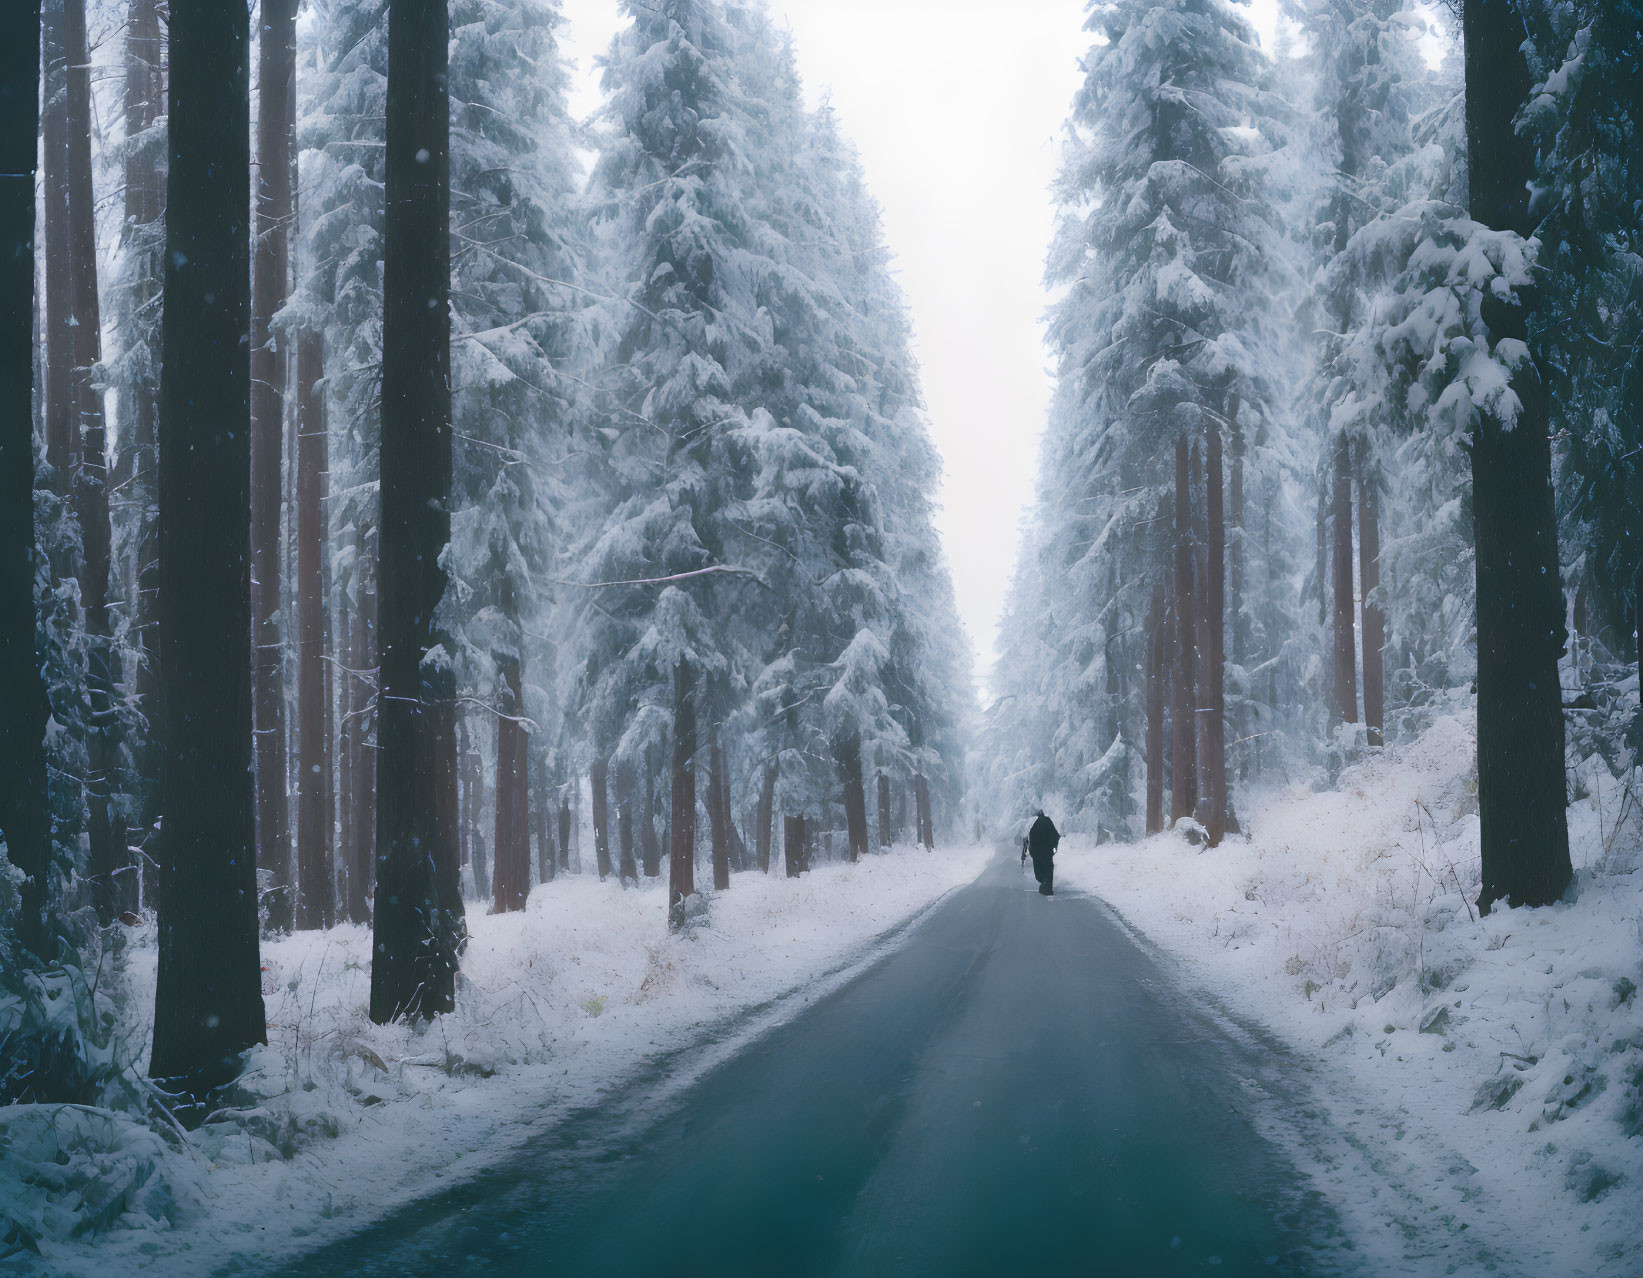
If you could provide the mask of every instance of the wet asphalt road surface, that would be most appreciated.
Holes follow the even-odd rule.
[[[1283,1097],[1265,1084],[1283,1072],[1265,1048],[1232,1034],[1181,991],[1100,902],[1065,890],[1048,899],[1002,854],[975,883],[951,895],[884,959],[666,1101],[645,1109],[661,1079],[640,1079],[607,1106],[573,1115],[494,1169],[310,1256],[288,1272],[309,1276],[435,1274],[639,1276],[939,1276],[1332,1274],[1354,1272],[1351,1247],[1326,1203],[1261,1132],[1281,1125]]]

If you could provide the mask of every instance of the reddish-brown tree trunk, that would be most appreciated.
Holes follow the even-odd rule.
[[[601,881],[608,878],[612,869],[609,838],[608,763],[607,758],[599,757],[594,760],[590,769],[590,780],[592,795],[592,817],[598,875]]]
[[[1358,723],[1352,529],[1352,488],[1350,450],[1344,437],[1335,444],[1332,508],[1332,582],[1333,608],[1334,710],[1341,720],[1348,723]]]
[[[1188,443],[1184,435],[1177,440],[1176,455],[1174,571],[1174,612],[1172,627],[1174,665],[1171,682],[1171,786],[1170,826],[1191,815],[1196,806],[1196,673],[1194,659],[1196,620],[1193,607],[1196,596],[1193,568],[1192,517]]]
[[[1163,802],[1164,778],[1163,769],[1164,703],[1164,644],[1165,606],[1163,588],[1157,585],[1154,589],[1147,622],[1146,747],[1146,834],[1159,833],[1164,827]]]
[[[637,883],[638,873],[634,851],[634,801],[635,781],[633,764],[626,760],[619,760],[616,767],[615,788],[619,859],[619,875],[624,884]]]
[[[1385,615],[1374,598],[1379,586],[1379,474],[1368,454],[1368,444],[1359,444],[1359,558],[1363,655],[1363,706],[1369,746],[1384,745],[1384,685],[1383,652],[1385,644]]]
[[[709,821],[712,871],[715,892],[729,888],[730,876],[729,865],[728,814],[724,808],[723,757],[718,742],[718,725],[715,718],[709,725],[709,758],[710,772],[706,804]]]
[[[868,827],[864,781],[859,737],[852,736],[839,743],[835,753],[842,772],[843,788],[843,804],[846,816],[849,857],[853,864],[868,852]]]
[[[669,924],[676,929],[684,924],[685,900],[694,894],[694,872],[696,809],[694,769],[697,740],[694,699],[695,675],[689,661],[682,659],[674,671],[674,742],[672,763],[669,844]]]
[[[331,910],[332,885],[329,880],[330,824],[325,804],[329,756],[330,710],[325,697],[324,549],[327,543],[322,488],[327,462],[326,417],[318,386],[323,373],[323,338],[318,332],[304,331],[298,338],[297,403],[297,568],[296,575],[298,666],[297,829],[297,900],[294,925],[301,930],[323,927]]]
[[[1208,795],[1206,828],[1209,847],[1217,847],[1225,835],[1227,818],[1224,681],[1225,677],[1224,635],[1225,631],[1225,532],[1223,501],[1223,446],[1219,424],[1212,420],[1208,427],[1205,477],[1207,537],[1207,572],[1204,594],[1204,652],[1206,684],[1202,733]]]

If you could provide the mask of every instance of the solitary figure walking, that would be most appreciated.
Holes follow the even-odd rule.
[[[1053,896],[1053,858],[1060,839],[1059,832],[1051,820],[1043,811],[1039,810],[1026,838],[1026,851],[1031,857],[1035,877],[1042,895]]]

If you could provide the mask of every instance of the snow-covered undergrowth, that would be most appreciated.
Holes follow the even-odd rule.
[[[1231,837],[1213,852],[1171,832],[1129,847],[1069,841],[1056,866],[1063,881],[1101,896],[1141,933],[1184,960],[1187,974],[1233,1013],[1263,1022],[1313,1061],[1335,1095],[1330,1117],[1377,1154],[1375,1168],[1427,1206],[1423,1227],[1486,1233],[1507,1271],[1563,1275],[1643,1272],[1643,996],[1643,823],[1636,781],[1615,778],[1595,759],[1578,769],[1569,823],[1576,882],[1571,901],[1549,908],[1475,914],[1480,878],[1473,719],[1441,717],[1416,741],[1380,752],[1343,771],[1336,790],[1316,794],[1298,787],[1257,796],[1245,817],[1249,838]]]
[[[40,1254],[15,1253],[7,1260],[50,1273],[94,1274],[145,1268],[168,1274],[212,1272],[239,1252],[276,1262],[462,1176],[642,1069],[659,1053],[717,1036],[728,1041],[678,1064],[695,1071],[791,1010],[785,1003],[743,1022],[736,1015],[803,990],[794,1003],[825,993],[876,948],[873,941],[979,874],[990,849],[926,852],[905,848],[852,865],[825,864],[798,880],[739,874],[688,936],[666,933],[665,887],[655,882],[633,890],[571,875],[534,891],[525,913],[471,916],[456,1012],[425,1028],[374,1025],[368,1020],[369,932],[348,926],[263,943],[269,1045],[253,1054],[240,1104],[186,1136],[107,1111],[61,1106],[16,1106],[0,1112],[0,1210],[33,1233]],[[135,938],[124,975],[128,1041],[143,1044],[149,1034],[156,955],[151,922]]]

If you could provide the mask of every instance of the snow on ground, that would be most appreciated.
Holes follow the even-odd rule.
[[[1058,882],[1099,895],[1145,938],[1180,959],[1186,979],[1236,1017],[1261,1022],[1296,1049],[1323,1087],[1328,1122],[1373,1163],[1372,1183],[1353,1186],[1346,1205],[1368,1235],[1390,1224],[1486,1239],[1505,1272],[1561,1276],[1643,1274],[1643,997],[1643,828],[1636,782],[1617,781],[1595,760],[1578,769],[1569,829],[1578,882],[1571,902],[1540,910],[1498,908],[1486,919],[1475,916],[1480,880],[1473,717],[1440,717],[1417,741],[1378,752],[1344,771],[1335,790],[1317,794],[1298,787],[1257,797],[1244,817],[1250,835],[1209,851],[1177,831],[1124,847],[1069,839],[1057,859]]]
[[[878,956],[890,934],[979,873],[991,849],[925,852],[906,847],[853,865],[824,864],[795,882],[776,875],[738,874],[730,891],[709,897],[709,915],[687,936],[666,933],[666,890],[658,881],[633,890],[572,875],[534,891],[523,914],[471,915],[457,1011],[424,1029],[374,1026],[367,1017],[369,932],[356,926],[294,936],[263,944],[269,1047],[254,1054],[243,1107],[190,1135],[185,1146],[99,1112],[61,1107],[12,1107],[0,1129],[0,1148],[10,1144],[0,1180],[0,1204],[50,1218],[38,1270],[80,1276],[130,1270],[180,1275],[215,1271],[237,1257],[283,1260],[470,1173],[636,1074],[661,1053],[695,1044],[667,1082],[675,1088]],[[138,937],[126,970],[133,1041],[147,1041],[156,957],[151,922]],[[66,1243],[104,1199],[102,1234]]]

